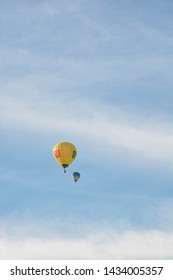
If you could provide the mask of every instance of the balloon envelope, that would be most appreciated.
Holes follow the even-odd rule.
[[[64,168],[64,172],[66,172],[66,170],[65,169],[73,162],[76,157],[77,153],[77,149],[74,144],[73,144],[69,142],[60,142],[55,145],[53,149],[53,154],[56,161]]]
[[[76,172],[74,172],[72,176],[74,181],[75,181],[75,184],[77,182],[80,177],[80,173]]]

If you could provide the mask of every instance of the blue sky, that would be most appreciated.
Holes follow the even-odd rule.
[[[172,98],[173,80],[172,66],[173,60],[173,21],[172,17],[173,7],[172,1],[155,0],[139,1],[135,0],[107,1],[100,0],[12,1],[0,1],[0,115],[1,140],[0,199],[0,258],[43,259],[140,259],[171,259],[173,248],[173,106]],[[69,141],[75,144],[78,150],[77,158],[64,174],[62,169],[55,161],[52,155],[53,146],[60,141]],[[70,176],[75,170],[81,173],[80,181],[75,185]]]

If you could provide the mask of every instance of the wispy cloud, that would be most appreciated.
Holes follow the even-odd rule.
[[[173,255],[172,251],[173,245],[173,232],[149,231],[127,231],[119,233],[115,231],[108,231],[108,232],[92,234],[81,238],[63,238],[61,235],[53,238],[38,238],[28,237],[20,238],[20,235],[10,238],[1,234],[0,241],[0,259],[172,259]]]
[[[107,106],[97,105],[83,100],[66,102],[65,106],[62,99],[58,99],[58,104],[55,99],[50,102],[40,102],[39,105],[20,100],[10,99],[4,97],[0,100],[3,105],[1,122],[1,126],[12,127],[21,130],[38,131],[47,134],[47,132],[55,135],[57,130],[59,134],[70,134],[93,143],[97,143],[97,148],[102,148],[102,143],[108,146],[111,153],[118,152],[124,152],[128,155],[138,156],[142,159],[148,159],[165,163],[173,164],[173,127],[172,123],[156,119],[156,117],[145,119],[137,115],[136,116],[118,109]],[[74,110],[74,108],[79,108],[79,110]]]

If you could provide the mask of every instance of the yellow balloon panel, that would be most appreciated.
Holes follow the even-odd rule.
[[[58,163],[64,167],[66,167],[72,163],[75,158],[77,154],[77,150],[75,146],[71,143],[67,142],[61,142],[56,144],[53,149],[53,153],[54,157]]]

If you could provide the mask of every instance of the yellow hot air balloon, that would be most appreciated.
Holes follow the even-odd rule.
[[[64,169],[64,173],[66,172],[66,168],[72,163],[75,158],[77,154],[77,149],[72,143],[66,142],[60,142],[55,145],[53,149],[53,154],[55,159]]]

